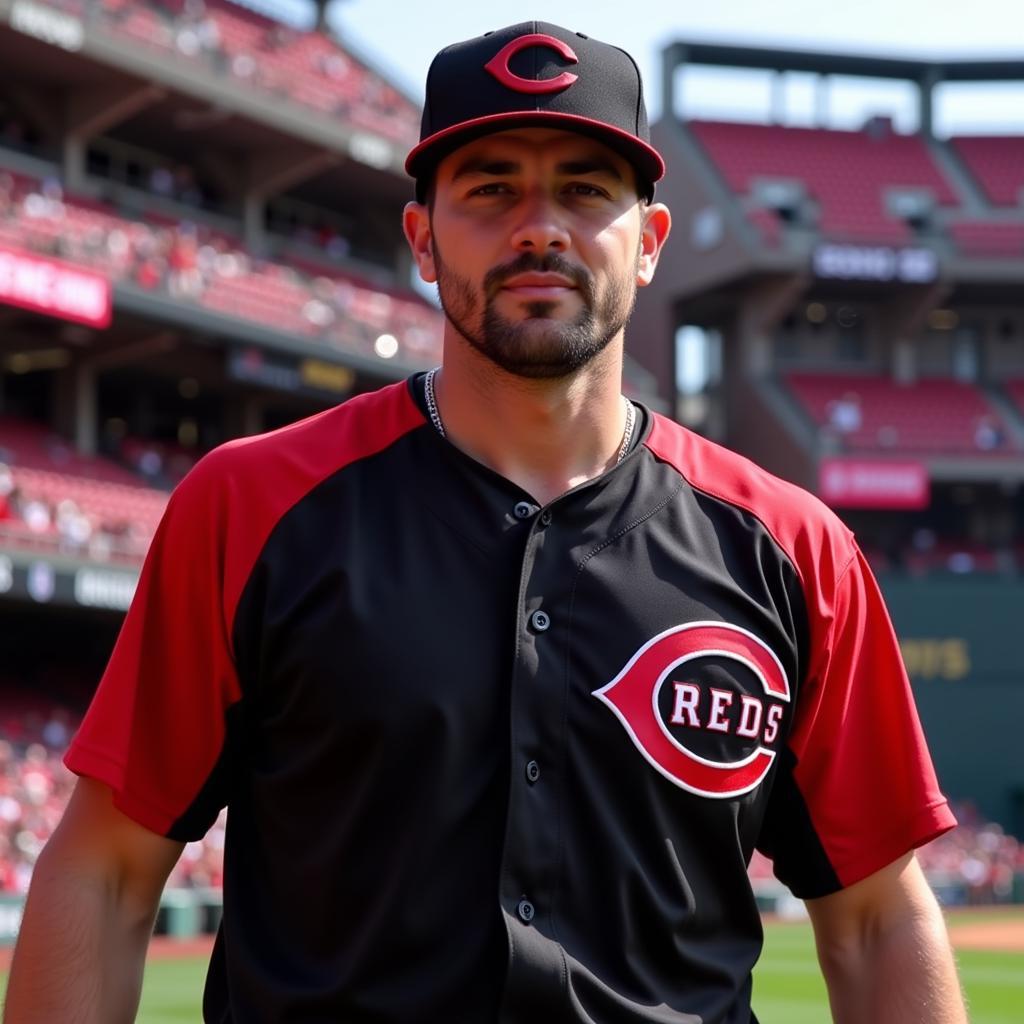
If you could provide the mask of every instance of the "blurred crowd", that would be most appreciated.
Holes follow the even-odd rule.
[[[388,358],[402,351],[405,357],[422,363],[438,357],[442,324],[437,312],[411,295],[398,295],[339,273],[276,262],[251,255],[237,240],[199,221],[175,221],[149,214],[146,221],[121,217],[114,208],[93,200],[68,198],[58,178],[30,181],[0,170],[0,242],[6,240],[34,252],[50,255],[98,270],[114,281],[128,281],[140,288],[273,327],[285,333],[316,337],[330,345]],[[383,332],[394,338],[398,344],[384,355],[378,342]],[[325,228],[326,234],[310,236],[337,247],[345,243]],[[296,225],[297,238],[313,229]]]
[[[17,483],[9,465],[0,461],[0,536],[19,546],[41,547],[77,557],[103,562],[120,556],[136,560],[144,555],[152,538],[154,526],[154,514],[143,517],[126,507],[116,514],[83,505],[72,496],[54,496]]]
[[[29,710],[15,713],[0,711],[0,893],[23,894],[27,891],[35,861],[45,842],[58,823],[74,786],[75,776],[63,765],[62,755],[78,723],[77,716],[57,705],[42,708],[38,704]],[[203,840],[186,846],[167,884],[172,887],[197,888],[221,887],[225,818],[223,812]],[[9,694],[0,696],[6,705],[13,702]]]

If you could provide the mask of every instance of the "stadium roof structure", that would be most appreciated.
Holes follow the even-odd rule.
[[[663,66],[669,74],[677,66],[688,63],[713,66],[738,67],[779,71],[797,71],[833,75],[842,75],[909,80],[925,84],[943,81],[1003,81],[1024,80],[1024,58],[998,59],[921,59],[862,54],[842,54],[794,49],[753,47],[728,44],[676,41],[663,48]]]
[[[920,111],[921,130],[925,134],[932,135],[932,90],[940,84],[950,82],[1024,82],[1024,58],[981,59],[977,58],[925,59],[882,55],[833,53],[797,49],[757,47],[730,44],[677,40],[662,49],[662,98],[664,111],[675,111],[678,96],[674,72],[683,65],[697,65],[773,71],[777,73],[796,72],[816,74],[822,77],[845,76],[906,81],[919,85],[921,94]]]

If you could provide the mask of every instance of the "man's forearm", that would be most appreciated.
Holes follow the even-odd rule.
[[[857,943],[842,950],[820,951],[835,1024],[967,1024],[963,998],[944,922],[936,906],[917,908],[915,913],[874,930],[866,930]]]
[[[135,1019],[140,994],[145,954],[156,908],[135,904],[124,886],[44,851],[37,864],[12,965],[3,1020],[5,1024],[42,1024],[57,1021],[68,1024],[127,1024]]]

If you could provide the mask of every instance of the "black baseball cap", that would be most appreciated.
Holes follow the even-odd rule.
[[[665,173],[662,156],[651,145],[641,77],[634,59],[622,49],[546,22],[531,21],[504,28],[446,47],[437,54],[428,71],[420,140],[406,158],[406,171],[416,179],[416,198],[423,203],[431,176],[440,160],[463,144],[493,132],[521,126],[564,128],[596,138],[625,156],[636,168],[639,187],[652,200],[655,184]]]

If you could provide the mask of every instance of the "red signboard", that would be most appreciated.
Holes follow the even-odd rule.
[[[919,509],[928,507],[930,499],[930,485],[927,468],[919,462],[902,461],[824,459],[820,466],[820,495],[825,502],[835,507],[893,509]]]
[[[104,328],[110,325],[112,308],[110,283],[105,277],[92,271],[43,257],[0,247],[0,302],[9,304],[99,328]]]

